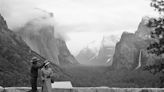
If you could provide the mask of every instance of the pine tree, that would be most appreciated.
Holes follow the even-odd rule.
[[[153,54],[161,58],[160,62],[156,63],[152,65],[146,66],[145,69],[151,71],[152,69],[153,71],[154,69],[153,74],[160,73],[160,72],[164,73],[164,60],[163,62],[164,58],[163,60],[164,52],[164,0],[151,0],[151,2],[150,6],[154,8],[156,12],[157,11],[159,13],[159,17],[157,18],[152,19],[154,20],[150,20],[147,26],[150,27],[154,28],[152,29],[154,30],[150,33],[152,34],[150,35],[153,41],[152,42],[147,48],[147,50],[149,54]],[[163,76],[164,74],[162,74],[162,76],[160,78],[160,82],[161,82],[160,86],[163,87],[164,80],[164,76]]]
[[[151,43],[147,48],[148,53],[156,55],[161,57],[164,56],[164,15],[163,17],[164,11],[164,0],[151,0],[151,5],[150,3],[151,7],[153,7],[157,12],[158,10],[159,16],[158,18],[154,18],[153,20],[150,20],[147,26],[153,28],[154,30],[152,31],[150,37],[151,35],[152,41]]]
[[[152,1],[150,5],[157,11],[159,12],[159,18],[154,19],[153,21],[149,21],[149,22],[148,26],[150,27],[154,27],[154,29],[151,33],[151,38],[155,39],[154,40],[154,42],[150,44],[149,48],[148,46],[148,50],[150,53],[157,54],[155,55],[160,56],[164,54],[164,15],[163,17],[164,11],[164,0],[150,0]]]

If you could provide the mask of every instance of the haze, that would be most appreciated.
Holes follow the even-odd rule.
[[[40,11],[37,9],[41,9],[47,11],[45,12],[50,12],[54,13],[54,20],[55,30],[63,36],[67,43],[67,45],[72,54],[77,55],[79,51],[83,48],[90,42],[101,39],[103,35],[113,35],[120,36],[123,31],[126,31],[133,32],[136,30],[139,23],[144,16],[153,16],[157,14],[154,11],[150,6],[150,0],[0,0],[0,13],[5,17],[10,28],[12,29],[23,26],[27,21],[35,17],[37,17],[43,14],[44,13]]]

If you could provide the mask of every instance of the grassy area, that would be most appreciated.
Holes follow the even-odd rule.
[[[70,75],[72,79],[71,79],[73,86],[80,87],[99,87],[103,86],[112,87],[159,87],[159,75],[153,75],[148,72],[140,70],[132,70],[134,71],[126,70],[113,70],[108,67],[104,66],[89,66],[80,65],[76,66],[71,66],[63,67],[64,70]]]

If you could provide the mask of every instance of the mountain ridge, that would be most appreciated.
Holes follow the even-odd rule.
[[[55,37],[55,32],[53,23],[51,23],[51,19],[53,19],[53,16],[48,16],[43,18],[41,17],[40,17],[36,19],[30,21],[23,27],[18,30],[17,33],[20,34],[23,39],[32,49],[46,58],[51,61],[55,64],[60,65],[74,64],[78,64],[78,62],[70,52],[68,49],[64,40],[59,38]]]
[[[116,69],[123,69],[121,68],[130,69],[135,69],[137,67],[136,69],[141,68],[146,65],[150,63],[150,61],[152,61],[157,60],[148,54],[146,50],[151,41],[150,34],[153,29],[147,26],[150,20],[151,22],[152,18],[148,17],[143,17],[140,23],[139,24],[137,31],[134,33],[123,32],[123,33],[119,42],[116,44],[115,51],[113,59],[113,63],[112,67]],[[139,58],[140,56],[142,60],[140,61],[142,62],[139,62]],[[138,68],[138,64],[142,64]],[[141,57],[140,55],[140,50],[142,54]],[[149,59],[151,58],[152,60]]]
[[[4,86],[30,86],[30,68],[31,64],[30,61],[33,56],[34,56],[38,57],[41,61],[42,64],[45,59],[41,56],[32,50],[31,49],[22,39],[20,35],[11,30],[7,27],[7,24],[3,17],[0,14],[0,80],[0,85]],[[58,66],[54,64],[51,64],[53,71],[57,73],[59,77],[54,80],[65,80],[69,79],[69,76]],[[39,82],[40,85],[41,81],[41,79]]]

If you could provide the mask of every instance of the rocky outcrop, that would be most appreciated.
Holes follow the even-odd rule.
[[[1,27],[5,28],[8,28],[7,24],[3,17],[0,15],[0,27],[3,28]]]
[[[136,66],[137,68],[139,56],[140,49],[146,49],[147,44],[146,41],[143,40],[134,34],[130,33],[125,33],[125,31],[122,35],[122,36],[119,42],[116,44],[115,51],[113,58],[113,64],[112,66],[117,69],[125,68],[130,69],[134,69]]]
[[[42,63],[45,59],[41,56],[35,52],[31,50],[31,48],[22,40],[21,36],[20,36],[14,32],[9,29],[8,28],[6,23],[2,16],[0,16],[0,85],[3,86],[30,86],[30,68],[31,64],[30,61],[33,56],[40,58],[41,62],[39,63]],[[52,65],[53,72],[54,70],[60,77],[56,79],[58,80],[61,80],[69,78],[68,77],[61,68],[54,64],[50,64]],[[41,82],[40,80],[39,82]],[[63,79],[60,79],[61,78]]]
[[[135,31],[135,35],[143,39],[145,39],[145,40],[150,38],[150,32],[154,29],[147,26],[150,20],[154,19],[146,16],[144,17],[143,17],[140,23],[136,32]]]
[[[53,20],[53,16],[48,15],[46,16],[37,18],[30,21],[23,27],[21,29],[20,28],[18,32],[22,37],[23,39],[30,47],[32,49],[38,53],[54,63],[54,64],[61,65],[72,64],[76,64],[78,63],[76,59],[74,57],[69,51],[65,43],[65,41],[60,38],[55,37],[54,35],[56,34],[54,30],[54,25],[52,21]]]
[[[67,47],[65,41],[64,41],[60,39],[56,39],[56,43],[58,50],[59,54],[58,55],[59,63],[62,65],[74,64],[78,64],[78,62],[75,58],[70,52]]]
[[[152,28],[147,27],[148,21],[152,18],[144,17],[138,27],[137,31],[134,33],[132,33],[124,32],[121,37],[120,41],[116,44],[115,51],[113,59],[113,64],[112,66],[116,69],[120,69],[124,68],[128,69],[132,69],[132,70],[136,68],[137,67],[139,63],[143,66],[145,65],[149,57],[150,58],[146,52],[146,49],[148,45],[149,45],[151,40],[150,37],[150,33],[152,29]],[[142,55],[142,59],[145,59],[141,61],[140,63],[139,61],[139,54],[141,50],[143,54]]]

